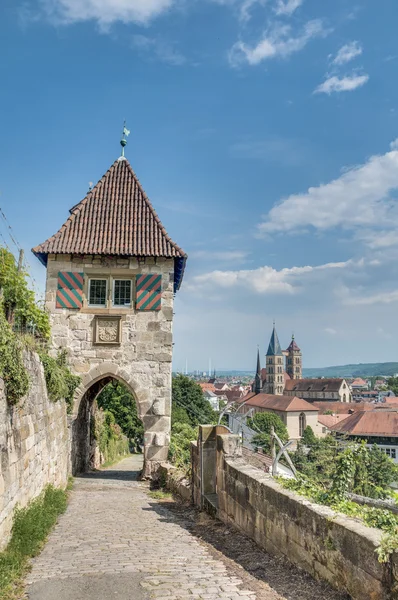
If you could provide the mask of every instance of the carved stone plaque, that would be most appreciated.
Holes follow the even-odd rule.
[[[105,344],[109,345],[120,344],[121,332],[121,316],[96,316],[95,320],[94,335],[94,343],[100,345]]]

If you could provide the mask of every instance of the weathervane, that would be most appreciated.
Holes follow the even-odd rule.
[[[125,147],[127,144],[127,138],[130,134],[130,130],[127,129],[126,125],[126,121],[124,121],[123,131],[122,136],[122,140],[121,138],[120,144],[122,148],[121,157],[125,158]]]

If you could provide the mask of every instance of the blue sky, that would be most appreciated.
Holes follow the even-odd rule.
[[[176,301],[175,342],[175,368],[206,368],[210,356],[217,368],[254,368],[257,344],[264,355],[275,317],[282,345],[287,346],[293,330],[303,351],[305,366],[397,360],[398,256],[398,104],[398,43],[396,39],[397,4],[392,0],[357,2],[350,0],[103,0],[2,0],[0,11],[0,203],[21,245],[28,250],[54,233],[68,216],[68,209],[85,196],[90,181],[96,182],[119,154],[118,142],[124,117],[131,132],[126,154],[171,236],[190,254],[185,279]],[[28,257],[37,285],[43,287],[44,270],[34,257]]]

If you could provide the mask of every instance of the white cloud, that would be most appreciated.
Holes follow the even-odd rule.
[[[366,84],[370,77],[366,74],[364,75],[355,75],[340,77],[336,76],[332,76],[327,79],[315,89],[314,93],[325,93],[329,95],[332,93],[337,93],[345,91],[352,91]]]
[[[140,50],[151,54],[163,62],[176,66],[180,66],[186,63],[185,57],[178,51],[174,48],[173,44],[166,40],[152,38],[139,34],[132,36],[132,43],[134,47]]]
[[[358,41],[353,41],[341,47],[338,52],[332,63],[336,65],[341,65],[346,63],[352,60],[363,53],[363,49]]]
[[[265,222],[259,225],[260,232],[267,234],[280,231],[304,231],[309,225],[321,231],[340,226],[349,230],[363,226],[391,228],[398,223],[398,205],[396,201],[388,198],[392,191],[398,189],[398,152],[393,145],[391,150],[385,154],[372,156],[365,164],[349,168],[338,178],[328,183],[309,188],[306,193],[291,195],[272,208]]]
[[[359,297],[349,297],[345,300],[345,304],[350,305],[363,305],[386,304],[390,304],[398,301],[398,290],[388,292],[384,292],[373,295],[366,295]]]
[[[351,259],[345,262],[329,263],[317,266],[309,266],[286,268],[279,271],[270,266],[265,266],[250,270],[225,271],[217,270],[207,273],[195,276],[185,287],[192,291],[196,291],[202,288],[209,288],[213,289],[216,287],[224,288],[243,287],[261,294],[293,294],[299,291],[302,277],[308,274],[319,271],[324,271],[332,269],[343,269],[354,264]]]
[[[303,0],[277,0],[277,4],[275,8],[276,15],[285,15],[290,16],[298,8],[303,4]]]
[[[280,57],[285,58],[303,49],[307,44],[311,40],[318,37],[324,37],[328,32],[324,27],[321,20],[312,20],[306,24],[301,35],[296,36],[292,34],[291,26],[287,25],[275,25],[266,31],[260,42],[256,45],[252,47],[241,41],[236,42],[230,51],[229,58],[231,65],[238,66],[246,62],[251,65],[256,65],[267,59]]]
[[[41,0],[44,9],[51,18],[58,22],[69,24],[82,21],[94,20],[98,22],[101,26],[106,27],[115,22],[119,21],[125,23],[132,23],[144,24],[168,10],[173,5],[175,0]]]
[[[329,333],[328,334],[333,336],[337,334],[337,330],[333,329],[335,328],[328,327],[324,329],[325,333]]]

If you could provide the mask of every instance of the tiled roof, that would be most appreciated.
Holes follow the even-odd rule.
[[[334,413],[342,413],[355,412],[369,410],[373,410],[375,405],[367,402],[356,403],[356,402],[345,403],[343,402],[332,402],[326,400],[322,401],[316,401],[311,403],[319,409],[319,413],[323,414],[326,412],[331,411]]]
[[[300,411],[309,411],[318,412],[318,408],[302,399],[292,396],[288,396],[268,394],[263,393],[259,394],[250,393],[240,399],[239,403],[243,403],[247,406],[257,407],[266,409],[286,412],[293,411],[293,412]]]
[[[332,430],[341,433],[365,436],[379,436],[398,437],[398,414],[397,410],[385,411],[376,411],[367,411],[357,412],[351,415],[339,423],[331,427]]]
[[[175,291],[180,287],[187,256],[170,238],[151,204],[131,166],[126,159],[120,159],[115,161],[109,170],[83,200],[70,210],[70,216],[58,232],[43,243],[33,249],[34,254],[40,259],[43,264],[47,263],[48,254],[67,254],[175,258]]]
[[[330,415],[328,414],[318,414],[318,422],[322,425],[330,429],[330,428],[346,418],[351,415],[348,413],[341,413],[339,414]]]
[[[199,383],[200,388],[201,386],[202,391],[210,391],[214,392],[215,391],[215,387],[214,384],[206,382],[207,383]]]
[[[338,392],[344,380],[342,379],[293,379],[285,381],[285,390],[290,391],[294,391],[305,392],[309,391],[314,392]]]
[[[287,352],[293,351],[300,352],[302,351],[300,349],[295,341],[294,337],[293,337],[291,342],[288,348],[287,347]]]

